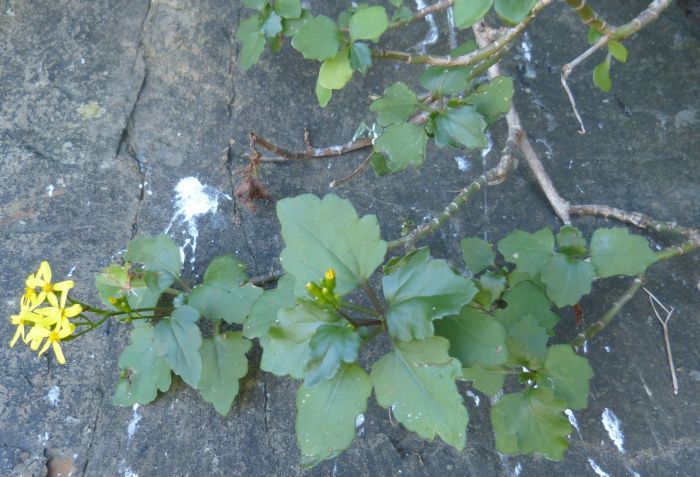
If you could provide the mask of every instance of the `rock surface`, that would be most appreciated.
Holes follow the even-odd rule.
[[[92,279],[102,267],[121,256],[130,237],[166,231],[186,250],[191,278],[201,275],[212,256],[233,252],[248,264],[251,275],[278,270],[277,255],[282,247],[273,202],[259,204],[255,215],[232,197],[247,150],[247,133],[252,129],[282,145],[301,149],[303,128],[308,126],[317,145],[344,143],[368,115],[363,93],[379,93],[399,76],[414,84],[421,68],[382,63],[335,95],[327,109],[318,109],[313,92],[317,70],[287,45],[281,54],[265,53],[262,62],[244,74],[237,65],[238,46],[231,38],[245,12],[237,2],[217,0],[23,2],[0,1],[0,248],[0,316],[13,314],[24,277],[43,259],[51,261],[56,277],[73,277],[80,300],[97,301]],[[110,403],[118,373],[117,358],[127,341],[126,329],[113,326],[65,346],[68,365],[37,358],[28,350],[0,347],[4,375],[0,384],[0,474],[14,476],[293,476],[301,474],[293,430],[296,383],[260,372],[258,348],[250,352],[251,368],[229,417],[222,418],[192,390],[180,383],[149,406],[116,408]],[[585,49],[585,29],[571,12],[560,3],[538,18],[504,66],[516,79],[516,102],[527,130],[559,190],[572,202],[606,204],[693,226],[700,223],[700,169],[698,165],[700,106],[700,45],[697,24],[676,6],[627,43],[629,63],[613,67],[614,91],[603,95],[590,82],[591,61],[577,70],[571,82],[590,133],[581,137],[559,82],[560,67]],[[576,414],[579,428],[563,463],[528,457],[505,458],[495,452],[486,399],[476,400],[462,387],[471,414],[468,448],[459,455],[441,442],[424,442],[394,424],[372,399],[354,446],[334,461],[322,463],[306,476],[426,475],[523,476],[537,475],[692,476],[699,469],[700,361],[700,253],[653,266],[646,285],[676,310],[670,331],[681,392],[673,397],[660,329],[643,294],[631,301],[612,325],[588,345],[588,356],[595,371],[589,408]],[[360,213],[378,213],[384,238],[396,238],[403,220],[425,221],[484,167],[480,154],[465,155],[462,170],[454,158],[463,152],[432,149],[423,169],[377,179],[369,170],[336,192],[351,199]],[[473,234],[496,240],[515,227],[530,230],[559,225],[525,166],[519,167],[504,185],[481,192],[456,219],[428,241],[436,257],[448,257],[459,267],[458,238]],[[364,157],[359,155],[264,168],[264,178],[275,199],[307,192],[326,194],[330,181],[348,175]],[[177,216],[176,186],[187,177],[196,177],[217,207],[187,220]],[[588,319],[602,314],[626,286],[624,280],[607,280],[583,305]],[[417,44],[428,29],[424,22],[386,40],[395,47]],[[646,6],[639,0],[609,7],[612,22],[625,21]],[[616,447],[601,417],[611,411],[620,419],[624,453]],[[568,314],[559,329],[562,340],[577,332]],[[606,221],[579,218],[575,223],[588,232]],[[6,343],[14,331],[7,320],[0,320],[0,335]],[[484,160],[493,163],[503,140],[496,136],[494,149]],[[443,36],[428,51],[445,51],[448,39]],[[673,238],[660,235],[654,243],[669,244]],[[314,2],[332,14],[336,7]],[[376,345],[369,358],[383,351]]]

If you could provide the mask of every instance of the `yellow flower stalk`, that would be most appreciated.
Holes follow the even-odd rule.
[[[31,295],[28,289],[31,288],[35,290],[38,288],[39,292],[36,298],[35,307],[47,300],[54,307],[58,307],[58,300],[56,296],[56,292],[61,292],[64,296],[71,287],[75,285],[72,280],[68,280],[57,283],[51,282],[52,274],[50,266],[47,261],[42,261],[36,274],[29,276],[26,281],[26,288],[22,300],[26,297],[30,299]]]

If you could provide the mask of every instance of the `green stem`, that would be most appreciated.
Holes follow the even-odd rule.
[[[163,293],[169,294],[174,296],[178,296],[182,294],[183,292],[180,290],[178,290],[170,287],[163,290]]]
[[[377,318],[381,316],[372,309],[359,305],[349,302],[341,301],[341,307],[345,308],[371,316]]]
[[[450,7],[454,2],[454,0],[441,0],[441,1],[422,9],[418,11],[410,18],[403,20],[396,21],[389,24],[388,28],[396,28],[404,26],[413,23],[422,19],[429,15],[446,9]]]
[[[379,315],[384,315],[384,309],[379,299],[372,288],[366,280],[360,284],[367,295],[375,310]]]
[[[608,311],[605,312],[601,319],[588,326],[583,332],[579,333],[571,343],[576,352],[583,346],[585,342],[591,339],[606,327],[627,303],[631,300],[642,285],[643,281],[643,275],[640,275],[635,278],[630,286]]]
[[[564,0],[568,5],[574,9],[584,24],[589,26],[602,34],[606,34],[610,35],[614,34],[615,27],[608,25],[606,21],[599,16],[587,3],[586,0]]]
[[[658,260],[663,260],[667,259],[687,253],[696,249],[700,246],[700,241],[691,240],[680,245],[676,246],[669,247],[658,252],[657,253]]]

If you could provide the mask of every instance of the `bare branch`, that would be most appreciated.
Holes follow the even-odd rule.
[[[254,151],[258,145],[279,157],[260,157],[259,162],[285,162],[299,160],[305,160],[313,158],[340,156],[356,150],[362,149],[371,146],[372,142],[372,138],[364,138],[348,142],[344,144],[321,148],[314,148],[308,140],[308,133],[305,129],[305,137],[306,151],[290,151],[282,148],[255,133],[250,133],[251,143],[251,156],[255,156]]]
[[[567,82],[569,76],[577,66],[591,55],[607,44],[610,37],[603,35],[597,42],[571,62],[564,65],[561,72],[561,83],[566,92],[575,115],[580,125],[580,133],[585,135],[586,131],[584,124],[577,108],[574,96]]]
[[[349,181],[363,170],[369,163],[375,152],[371,152],[362,162],[351,174],[344,178],[336,180],[334,180],[330,183],[329,187],[333,188],[341,185]]]

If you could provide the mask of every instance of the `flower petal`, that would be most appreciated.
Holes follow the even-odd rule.
[[[65,363],[65,358],[64,356],[61,348],[59,342],[53,342],[52,344],[52,348],[56,357],[58,362],[62,365],[66,364]]]

